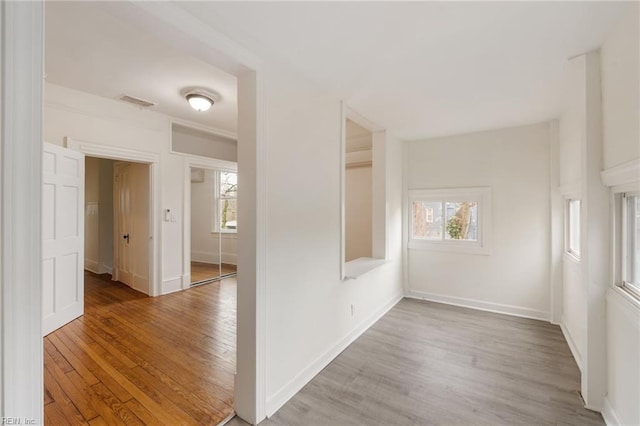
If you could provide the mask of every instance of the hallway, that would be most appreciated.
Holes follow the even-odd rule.
[[[236,279],[231,278],[173,294],[152,298],[139,293],[120,283],[111,281],[109,275],[96,275],[85,271],[85,315],[44,337],[45,423],[53,425],[75,424],[217,424],[233,413],[233,390],[236,356]]]

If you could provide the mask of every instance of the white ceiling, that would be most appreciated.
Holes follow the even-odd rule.
[[[225,131],[235,133],[237,125],[237,78],[182,52],[109,13],[109,8],[102,4],[94,2],[46,2],[45,35],[45,73],[48,82],[118,100],[124,93],[159,104],[150,109],[163,113]],[[205,87],[218,94],[220,99],[209,111],[199,113],[190,108],[181,92],[188,87]]]
[[[178,3],[185,9],[260,55],[280,58],[344,100],[355,110],[403,139],[413,139],[539,122],[559,116],[567,67],[567,58],[599,47],[609,31],[631,5],[609,2],[394,2],[194,2]]]
[[[558,117],[561,110],[567,70],[567,58],[599,47],[610,30],[630,7],[629,3],[605,2],[181,2],[179,6],[259,55],[284,61],[321,86],[347,102],[354,110],[403,139],[415,139],[532,123]],[[230,131],[236,130],[237,104],[235,78],[177,50],[113,16],[98,3],[73,2],[69,3],[47,2],[46,25],[46,72],[50,82],[111,98],[127,94],[158,102],[156,111]],[[206,114],[198,114],[189,109],[179,92],[187,86],[205,86],[220,93],[223,99]]]

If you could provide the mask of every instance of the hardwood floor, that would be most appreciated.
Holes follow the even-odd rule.
[[[260,425],[524,425],[605,425],[600,414],[585,409],[579,393],[580,374],[559,328],[548,323],[409,299],[404,299],[343,352],[272,417]],[[246,425],[235,417],[228,425],[233,426]]]
[[[220,276],[220,271],[223,276],[236,273],[237,269],[236,265],[224,263],[221,264],[221,271],[219,269],[219,265],[192,261],[191,264],[191,284],[217,278]]]
[[[165,296],[150,298],[120,283],[110,281],[110,276],[85,273],[85,315],[44,337],[45,424],[54,425],[78,424],[177,425],[216,425],[233,413],[233,390],[236,356],[236,280],[231,278]]]

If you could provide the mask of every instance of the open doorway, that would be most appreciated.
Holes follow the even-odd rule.
[[[191,185],[191,204],[190,213],[191,219],[190,270],[191,274],[190,285],[193,286],[236,275],[237,267],[237,173],[232,171],[194,167],[190,167]]]
[[[175,157],[167,151],[166,126],[158,125],[159,121],[134,110],[113,114],[101,114],[116,104],[89,97],[78,84],[80,76],[92,76],[93,72],[85,72],[77,60],[84,57],[93,63],[93,70],[106,69],[96,63],[100,58],[121,68],[132,61],[115,61],[111,56],[96,53],[108,38],[97,44],[85,37],[77,38],[78,33],[100,37],[103,32],[92,20],[74,10],[61,12],[60,16],[76,21],[63,23],[71,38],[53,48],[49,33],[45,37],[48,57],[60,56],[59,63],[68,65],[54,73],[46,66],[47,92],[56,94],[43,102],[41,89],[32,91],[29,104],[21,103],[3,123],[5,131],[14,130],[19,139],[7,162],[36,165],[44,159],[38,135],[45,129],[45,139],[59,146],[65,146],[65,135],[82,140],[96,153],[112,142],[123,151],[134,152],[140,157],[152,157],[153,201],[154,289],[162,293],[173,291],[182,278],[176,264],[181,260],[174,254],[184,246],[174,240],[182,218],[178,215],[178,225],[164,224],[162,215],[166,208],[179,209],[181,201]],[[205,28],[202,34],[195,36],[179,30],[194,27],[175,17],[190,18],[172,10],[178,7],[170,5],[162,10],[140,4],[110,3],[110,11],[123,19],[107,26],[118,34],[110,39],[118,45],[111,53],[122,51],[124,46],[132,46],[135,39],[124,33],[124,23],[129,22],[169,41],[175,41],[176,31],[184,37],[184,45],[193,47],[200,43],[207,48],[189,50],[207,63],[215,64],[237,77],[243,101],[238,109],[242,159],[239,173],[243,188],[239,203],[244,230],[239,237],[239,263],[242,267],[237,306],[241,325],[238,329],[238,352],[235,405],[242,417],[255,423],[264,417],[264,365],[255,359],[264,359],[264,316],[265,248],[265,157],[260,155],[263,143],[262,73],[259,69],[259,59],[235,44],[221,39],[216,31]],[[11,397],[5,401],[7,411],[35,413],[37,423],[42,422],[42,297],[45,292],[39,285],[41,268],[27,254],[38,253],[42,244],[39,220],[42,185],[38,174],[30,167],[21,172],[18,166],[16,178],[9,181],[4,199],[15,201],[5,204],[5,212],[21,220],[11,221],[10,238],[6,238],[3,264],[15,266],[9,272],[5,297],[7,342],[2,348],[7,369],[20,374],[3,375],[3,387]],[[43,4],[23,4],[19,7],[3,8],[2,21],[11,36],[6,40],[32,41],[24,45],[8,43],[18,53],[5,62],[5,70],[15,66],[18,71],[7,75],[8,99],[24,99],[24,87],[41,87],[43,51],[42,24]],[[94,397],[96,393],[76,382],[77,374],[83,375],[104,391],[94,380],[93,366],[74,375],[60,359],[56,358],[79,391],[74,393]],[[117,376],[107,387],[120,385],[130,389],[133,382]],[[89,55],[82,54],[73,40],[82,41],[93,53]],[[101,400],[116,402],[112,394],[102,392]],[[49,21],[49,13],[55,5],[47,5],[47,32],[53,27]],[[174,64],[183,64],[164,49],[163,53]],[[147,19],[138,19],[140,14],[130,13],[132,8],[140,8]],[[175,348],[166,348],[160,355],[172,355]],[[160,407],[147,399],[153,413]],[[143,298],[157,303],[168,298]],[[46,109],[44,126],[41,118],[43,105]],[[110,356],[108,351],[98,353],[106,360]],[[204,375],[190,377],[198,384]],[[64,52],[72,52],[73,57],[66,61]],[[79,361],[79,357],[68,351],[69,358]],[[60,75],[69,77],[66,83],[59,80]],[[203,297],[186,303],[201,303]],[[142,60],[153,65],[145,55]],[[112,82],[112,77],[100,81]],[[147,46],[152,40],[145,38]],[[151,319],[145,323],[155,325]]]
[[[150,164],[123,161],[87,156],[85,160],[85,208],[84,261],[85,269],[96,274],[110,274],[112,281],[118,281],[146,295],[151,295],[150,276],[150,235],[151,228],[150,205]]]

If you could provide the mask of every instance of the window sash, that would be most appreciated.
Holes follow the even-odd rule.
[[[234,228],[222,228],[222,203],[226,200],[237,200],[237,188],[234,196],[224,195],[222,193],[222,173],[233,173],[238,174],[235,172],[231,172],[223,170],[215,170],[214,177],[214,188],[213,207],[212,205],[213,213],[212,217],[213,219],[213,227],[212,225],[213,232],[220,233],[237,233],[238,225]]]
[[[492,250],[492,192],[491,187],[462,187],[460,188],[426,189],[412,189],[408,190],[406,201],[406,222],[407,226],[405,232],[408,249],[437,251],[479,255],[490,255]],[[446,203],[474,202],[475,225],[475,240],[467,240],[448,238],[446,219]],[[425,223],[426,212],[415,212],[418,216],[414,217],[414,205],[415,201],[425,203],[425,207],[434,207],[434,220],[441,230],[438,234],[431,230],[431,237],[437,238],[423,238],[418,235],[426,235],[425,225],[432,226],[436,223]],[[422,222],[421,226],[414,228],[414,219]],[[442,217],[439,217],[439,210],[442,210]]]
[[[621,270],[622,286],[640,298],[640,251],[639,247],[640,243],[640,193],[623,193],[621,201],[621,208],[622,234],[621,243],[622,259]]]
[[[566,203],[566,218],[565,251],[579,260],[581,257],[581,200],[577,199],[568,199]]]

